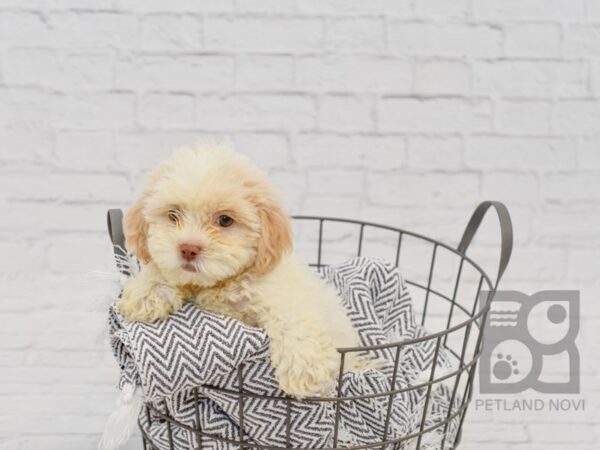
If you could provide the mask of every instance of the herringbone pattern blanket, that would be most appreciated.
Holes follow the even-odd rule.
[[[163,321],[152,324],[128,323],[117,314],[113,304],[109,312],[111,344],[121,369],[120,388],[127,383],[140,384],[147,400],[182,423],[214,436],[202,438],[201,449],[230,450],[237,449],[237,445],[222,441],[217,438],[240,440],[240,414],[238,396],[228,391],[238,392],[239,368],[242,364],[243,390],[250,394],[282,396],[269,360],[269,341],[264,330],[247,326],[236,320],[206,312],[188,304]],[[411,297],[396,268],[384,261],[362,257],[334,266],[321,269],[321,276],[335,286],[364,345],[384,344],[425,336],[427,332],[416,323]],[[282,447],[320,448],[333,446],[335,407],[327,402],[291,401],[289,407],[285,401],[246,396],[244,400],[243,411],[245,440],[257,444]],[[387,434],[384,430],[390,395],[376,396],[366,399],[340,402],[338,446],[351,446],[379,442],[386,433],[388,439],[400,438],[419,431],[426,402],[427,387],[396,393],[391,403]],[[370,369],[361,373],[345,373],[341,383],[342,396],[386,393],[390,390],[396,347],[371,353],[384,363],[379,370]],[[419,384],[429,377],[435,350],[435,339],[401,347],[399,365],[395,383],[397,390]],[[441,382],[432,386],[424,427],[433,426],[446,418],[451,396],[449,388]],[[167,423],[142,413],[140,417],[142,427],[160,449],[169,449]],[[176,449],[196,449],[200,446],[195,434],[173,425],[171,433]],[[444,425],[434,429],[420,444],[423,449],[440,449]],[[438,355],[436,373],[441,374],[451,369],[449,354],[442,346]],[[453,419],[449,424],[445,447],[452,442],[458,423]],[[396,449],[412,448],[416,439],[395,444]],[[291,414],[290,432],[288,436],[286,416],[288,406]],[[198,420],[195,406],[198,394]],[[453,410],[460,401],[456,397]],[[218,387],[218,391],[204,386]]]

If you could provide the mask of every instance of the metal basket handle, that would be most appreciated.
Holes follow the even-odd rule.
[[[129,276],[130,274],[120,262],[127,258],[127,253],[125,249],[125,239],[122,226],[123,218],[123,213],[121,209],[110,209],[107,213],[107,221],[108,233],[111,240],[118,269],[125,275]]]
[[[466,227],[460,242],[457,248],[458,253],[465,254],[487,211],[493,206],[496,211],[500,222],[501,244],[499,266],[495,287],[497,287],[505,271],[510,260],[513,246],[513,230],[511,218],[507,208],[503,203],[496,201],[484,201],[476,207]]]

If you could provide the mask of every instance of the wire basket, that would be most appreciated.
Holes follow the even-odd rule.
[[[320,268],[332,263],[332,255],[344,258],[367,255],[371,243],[380,257],[382,249],[386,250],[387,259],[404,268],[412,268],[419,263],[423,269],[420,274],[403,272],[405,281],[411,288],[421,325],[438,330],[417,338],[376,346],[338,349],[340,357],[340,368],[337,384],[337,395],[333,397],[306,398],[302,400],[253,393],[245,391],[242,366],[238,367],[238,391],[226,391],[231,395],[235,395],[238,403],[240,438],[236,440],[206,432],[180,422],[151,403],[145,404],[145,414],[148,421],[153,417],[166,422],[169,450],[178,449],[172,435],[176,428],[195,434],[201,449],[203,437],[222,442],[225,449],[238,450],[250,449],[273,450],[299,448],[291,446],[291,402],[328,402],[335,412],[334,418],[332,446],[325,450],[341,448],[339,436],[340,403],[362,400],[367,396],[343,396],[340,383],[348,353],[356,352],[365,353],[388,349],[395,355],[390,391],[376,395],[387,399],[387,413],[380,441],[359,445],[343,446],[354,450],[414,448],[420,450],[427,434],[442,430],[441,441],[435,448],[444,449],[456,449],[460,441],[465,414],[473,394],[474,375],[481,352],[484,327],[493,296],[510,259],[513,242],[511,218],[506,207],[501,202],[485,201],[476,208],[469,221],[458,246],[454,248],[434,239],[402,229],[363,221],[313,216],[295,216],[295,225],[306,235],[309,246],[301,251],[312,267]],[[244,401],[251,397],[276,402],[283,402],[286,406],[286,446],[261,445],[249,440],[244,432]],[[485,215],[491,206],[495,209],[499,217],[501,237],[499,267],[495,283],[479,265],[465,254]],[[402,348],[423,342],[430,341],[435,347],[430,373],[422,382],[399,388],[395,382]],[[425,404],[416,431],[403,436],[390,436],[388,432],[392,403],[397,395],[418,390],[426,390]],[[433,424],[426,422],[433,387],[439,383],[449,385],[450,401],[442,419]],[[110,210],[108,217],[108,228],[117,256],[123,256],[122,215],[119,210]],[[441,348],[453,359],[451,372],[436,375],[436,364]],[[140,424],[144,449],[160,449]],[[194,389],[195,413],[199,425],[198,389]],[[329,239],[327,233],[337,227],[344,227],[347,232],[335,233]],[[223,391],[220,387],[202,386],[204,390]],[[336,247],[342,251],[328,253],[328,247]]]

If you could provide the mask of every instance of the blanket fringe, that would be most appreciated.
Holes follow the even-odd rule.
[[[109,417],[105,426],[103,434],[98,447],[99,450],[116,450],[128,441],[135,427],[140,410],[143,404],[143,399],[139,388],[132,384],[126,384],[123,387],[120,395],[117,400],[117,408]]]

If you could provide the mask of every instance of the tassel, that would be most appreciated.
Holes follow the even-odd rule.
[[[131,384],[126,384],[123,387],[120,395],[117,400],[117,408],[109,417],[105,426],[103,434],[98,447],[99,450],[116,450],[128,441],[136,425],[139,412],[143,404],[143,399],[138,387]]]

